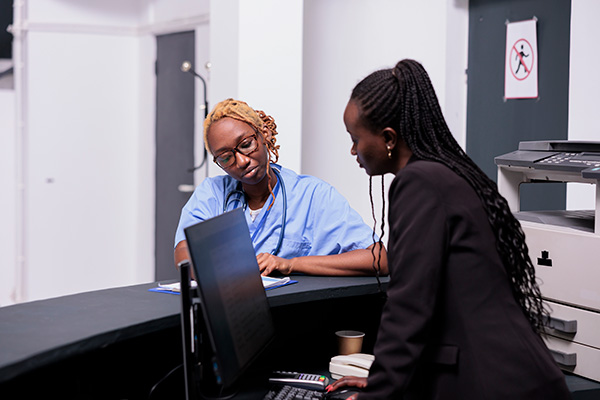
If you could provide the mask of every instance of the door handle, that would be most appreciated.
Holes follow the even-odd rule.
[[[192,184],[182,184],[178,185],[178,190],[183,193],[191,193],[195,190],[195,186]]]

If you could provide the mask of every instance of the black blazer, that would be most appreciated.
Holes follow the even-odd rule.
[[[440,163],[413,159],[396,176],[389,190],[389,232],[388,257],[391,278],[374,352],[376,357],[370,372],[367,387],[358,399],[512,399],[570,399],[563,375],[538,334],[533,330],[512,294],[508,279],[495,246],[495,238],[479,197],[465,180]]]

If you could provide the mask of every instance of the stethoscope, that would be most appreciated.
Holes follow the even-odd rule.
[[[287,196],[285,186],[280,171],[276,168],[272,168],[281,186],[282,192],[283,208],[281,224],[281,230],[277,245],[271,253],[273,255],[278,255],[280,250],[285,232],[287,208]],[[223,212],[226,212],[230,204],[240,203],[245,212],[248,206],[245,194],[242,189],[241,182],[238,182],[236,189],[229,192],[224,201],[223,208]],[[252,237],[253,241],[264,224],[267,217],[271,209],[268,209],[264,214],[255,231]]]

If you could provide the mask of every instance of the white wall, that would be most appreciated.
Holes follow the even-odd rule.
[[[3,213],[22,205],[2,229],[2,261],[0,305],[110,287],[154,281],[154,205],[155,79],[154,75],[155,35],[191,29],[208,24],[208,1],[179,0],[129,1],[101,0],[85,1],[49,0],[14,2],[21,12],[15,21],[23,56],[14,66],[23,65],[23,72],[15,77],[22,88],[13,108],[1,107],[2,113],[23,113],[24,119],[22,128],[14,119],[2,120],[2,127],[15,133],[1,140],[12,152],[3,161],[12,164],[12,177],[2,173],[2,183],[9,194],[1,202]],[[19,196],[21,186],[25,189],[22,203],[12,204]],[[17,183],[16,170],[24,170],[22,181]],[[14,150],[22,144],[22,151]]]
[[[49,1],[28,3],[29,30],[26,39],[26,66],[27,90],[23,106],[26,110],[25,136],[23,162],[26,170],[25,185],[24,253],[22,299],[31,300],[78,292],[153,280],[152,235],[148,234],[153,227],[153,181],[148,178],[153,168],[153,127],[152,120],[153,102],[144,100],[154,93],[151,82],[153,57],[149,38],[137,34],[135,30],[142,20],[142,2],[124,3],[97,1],[83,4],[76,2]]]
[[[138,0],[131,1],[113,0],[94,0],[82,2],[76,1],[47,0],[43,1],[29,0],[27,12],[29,19],[29,23],[35,25],[47,24],[45,28],[64,29],[69,25],[83,26],[92,27],[101,25],[115,27],[129,27],[134,26],[141,22],[143,17],[142,12],[145,7],[145,2]]]
[[[0,305],[10,304],[16,301],[17,257],[16,229],[17,217],[17,195],[16,191],[17,185],[16,156],[17,146],[15,133],[15,94],[13,90],[0,90],[0,212]]]
[[[195,21],[199,18],[207,17],[209,12],[209,0],[136,0],[140,3],[146,5],[148,11],[147,16],[149,24],[157,25],[166,22],[176,26]],[[118,1],[122,2],[122,0],[113,0]]]
[[[422,63],[430,75],[450,127],[460,143],[464,146],[466,119],[466,78],[468,31],[468,6],[466,1],[440,0],[413,1],[377,0],[368,1],[356,0],[305,0],[304,69],[302,159],[302,172],[317,176],[334,185],[350,202],[368,224],[372,224],[371,209],[368,193],[368,177],[350,154],[351,142],[343,124],[342,115],[353,87],[368,74],[378,69],[392,67],[402,58],[412,58]],[[374,191],[376,217],[381,221],[381,177],[374,177]],[[387,176],[386,187],[393,177]]]
[[[600,62],[600,53],[596,51],[598,38],[600,38],[600,25],[596,19],[600,14],[600,2],[596,0],[572,0],[570,55],[569,110],[568,135],[569,140],[600,141],[600,101],[597,96],[600,91],[600,76],[596,70]],[[567,209],[595,209],[595,185],[577,184],[569,183],[567,194]]]
[[[211,107],[220,101],[230,97],[245,101],[253,108],[263,110],[275,118],[278,133],[277,142],[280,146],[280,162],[289,168],[299,171],[301,156],[302,100],[302,43],[303,25],[302,0],[287,0],[283,2],[276,0],[211,0],[210,44],[211,78]],[[211,171],[218,174],[224,173],[214,166]]]
[[[139,83],[135,77],[139,67],[137,60],[138,38],[103,35],[79,35],[58,33],[30,32],[28,40],[29,86],[28,104],[27,159],[28,164],[26,210],[27,298],[48,297],[63,293],[136,282],[135,269],[122,267],[135,264],[135,258],[127,244],[136,236],[136,206],[140,200],[137,192],[138,166],[137,108]],[[47,62],[53,59],[62,61],[58,63]]]

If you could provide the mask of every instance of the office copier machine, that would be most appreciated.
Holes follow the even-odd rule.
[[[600,184],[600,142],[548,141],[520,142],[518,150],[495,158],[498,169],[498,187],[523,227],[530,256],[535,267],[542,294],[551,311],[551,316],[544,340],[562,369],[600,382]],[[535,183],[540,182],[577,182],[595,185],[595,210],[520,211],[519,187],[521,183]]]

